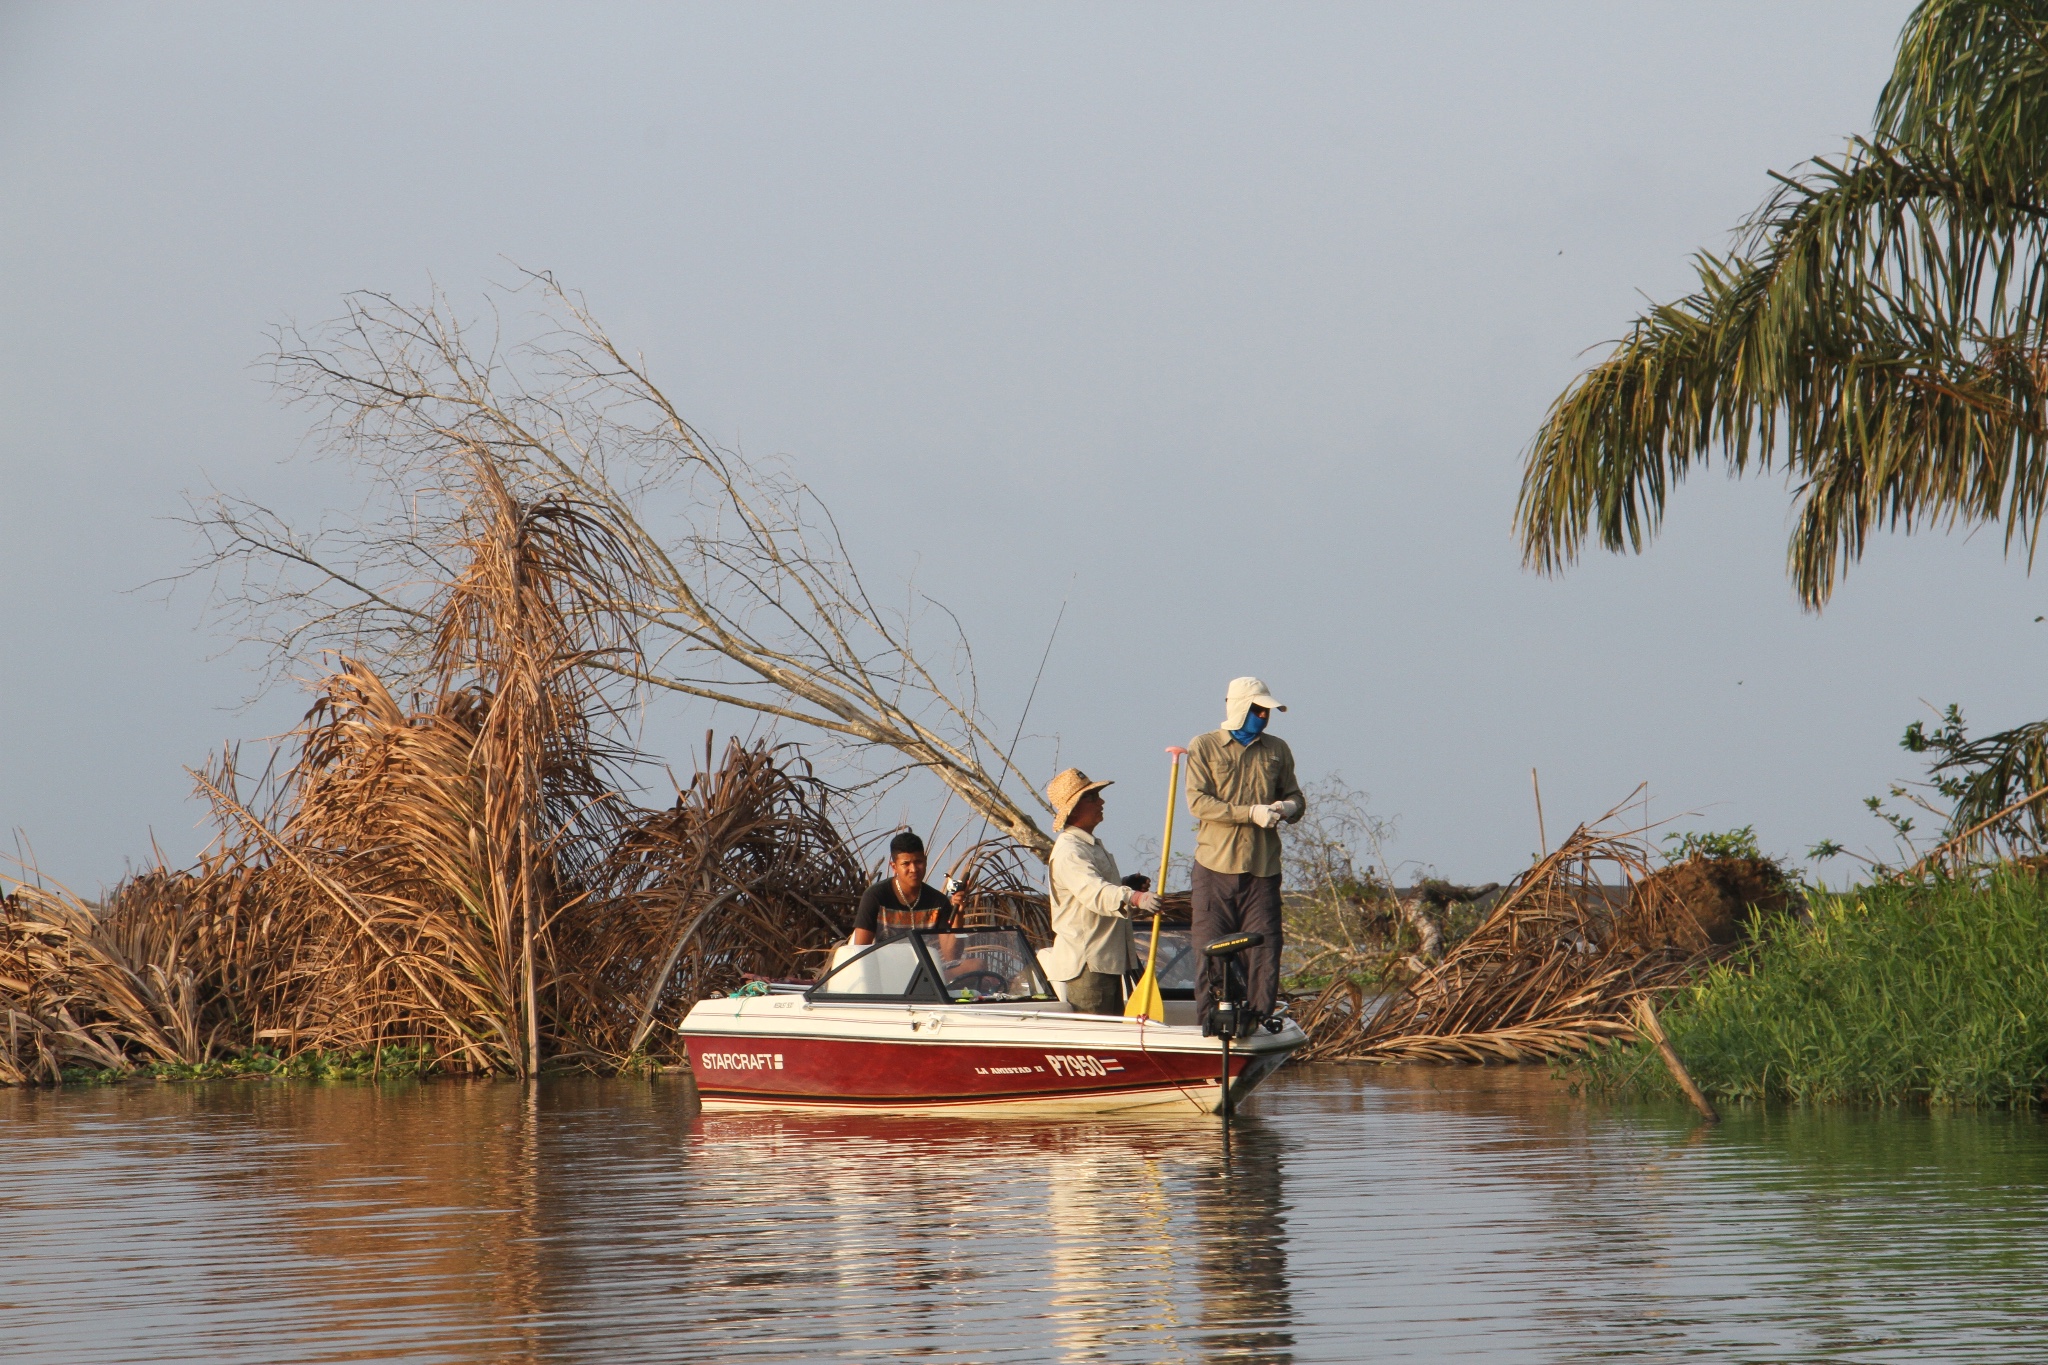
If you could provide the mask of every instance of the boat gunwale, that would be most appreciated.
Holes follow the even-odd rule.
[[[1089,1021],[1132,1026],[1128,1041],[1103,1039],[1089,1045],[1186,1054],[1221,1052],[1221,1041],[1200,1033],[1197,1026],[1167,1024],[1107,1015],[1086,1015],[1048,1011],[1000,1011],[968,1005],[928,1005],[899,1002],[860,1002],[829,1006],[805,1005],[802,1011],[847,1008],[926,1014],[946,1013],[1025,1022],[1058,1019],[1061,1028],[1090,1027]],[[803,1028],[801,1014],[781,1011],[710,1013],[693,1028],[691,1021],[699,1006],[720,1001],[701,1001],[675,1027],[678,1034],[726,1038],[749,1036],[790,1040],[957,1047],[1032,1046],[1041,1041],[962,1037],[957,1029],[950,1037],[938,1033],[898,1037],[854,1036]],[[1278,1051],[1292,1052],[1307,1044],[1306,1034],[1292,1021],[1279,1034],[1262,1032],[1233,1042],[1233,1051],[1244,1055],[1263,1055]],[[767,1019],[793,1026],[770,1030],[757,1026]],[[735,1024],[755,1023],[755,1027],[716,1027],[727,1020]],[[1041,1040],[1055,1045],[1065,1039]]]

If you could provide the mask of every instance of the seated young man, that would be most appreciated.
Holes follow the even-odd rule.
[[[943,893],[924,882],[928,860],[923,842],[916,834],[903,830],[890,841],[890,877],[869,887],[860,902],[850,943],[860,947],[913,929],[950,928],[952,912],[962,906],[962,897],[958,892],[949,900]]]

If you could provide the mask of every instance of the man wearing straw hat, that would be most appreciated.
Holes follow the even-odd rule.
[[[1260,1019],[1273,1013],[1281,950],[1281,844],[1278,825],[1299,820],[1306,807],[1289,747],[1264,729],[1273,711],[1285,711],[1258,677],[1240,677],[1228,683],[1224,724],[1189,741],[1185,797],[1199,825],[1192,880],[1192,931],[1197,946],[1238,932],[1263,934],[1264,943],[1244,953],[1248,1008]],[[1224,962],[1202,956],[1196,990],[1199,1014],[1206,1020],[1216,990],[1223,985]]]
[[[1131,913],[1152,914],[1157,896],[1123,885],[1113,856],[1093,834],[1106,812],[1101,792],[1111,781],[1092,781],[1080,769],[1072,768],[1059,772],[1045,791],[1053,810],[1057,838],[1049,859],[1050,915],[1055,942],[1040,960],[1061,994],[1081,1013],[1119,1015],[1123,1007],[1123,976],[1132,964]]]

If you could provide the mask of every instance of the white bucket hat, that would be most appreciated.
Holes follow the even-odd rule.
[[[1284,713],[1288,709],[1272,697],[1266,684],[1259,678],[1246,676],[1233,679],[1228,686],[1226,696],[1226,712],[1223,729],[1231,732],[1243,727],[1248,710],[1255,705]]]

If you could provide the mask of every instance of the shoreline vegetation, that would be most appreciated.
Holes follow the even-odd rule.
[[[684,1063],[663,1021],[754,976],[804,974],[844,935],[865,877],[856,849],[828,813],[833,794],[794,754],[735,742],[664,811],[612,806],[604,823],[547,825],[530,923],[514,898],[490,893],[515,881],[490,853],[518,843],[492,830],[478,697],[458,688],[424,711],[400,712],[366,669],[354,664],[327,682],[260,817],[236,797],[231,759],[198,776],[222,823],[223,848],[190,870],[154,869],[124,883],[101,907],[32,883],[0,900],[0,1084],[236,1079],[369,1080],[550,1071],[653,1072]],[[1294,1002],[1311,1041],[1303,1060],[1554,1063],[1581,1093],[1662,1098],[1678,1088],[1637,1028],[1639,1002],[1661,1000],[1665,1031],[1705,1092],[1721,1101],[2036,1106],[2048,1077],[2048,891],[2018,863],[1970,882],[1947,879],[1808,896],[1739,834],[1683,845],[1660,870],[1638,837],[1580,829],[1481,909],[1444,883],[1411,888],[1412,905],[1355,876],[1291,898],[1289,923],[1344,936],[1304,958],[1335,968]],[[1000,839],[972,848],[954,869],[973,889],[969,922],[1018,925],[1043,945],[1047,918],[1023,849]],[[1440,936],[1441,960],[1422,961],[1429,890],[1473,927]],[[578,746],[557,741],[544,789],[593,790],[590,769],[558,762]]]
[[[1700,854],[1658,870],[1640,830],[1613,827],[1634,796],[1590,827],[1581,826],[1502,891],[1470,933],[1431,964],[1408,955],[1409,976],[1385,997],[1370,998],[1372,957],[1360,954],[1351,960],[1369,971],[1338,974],[1295,1011],[1311,1039],[1304,1060],[1467,1063],[1522,1062],[1591,1049],[1605,1040],[1633,1035],[1638,1002],[1670,993],[1734,950],[1736,941],[1724,887],[1701,867]]]
[[[2048,1096],[2048,884],[2024,865],[2007,864],[1974,879],[1870,885],[1812,896],[1807,919],[1754,919],[1750,945],[1667,998],[1660,1008],[1663,1026],[1697,1084],[1715,1100],[1745,1103],[1912,1105],[1958,1108],[2040,1108]],[[1679,1098],[1677,1084],[1641,1039],[1621,1039],[1560,1065],[1574,1087],[1589,1095]]]
[[[23,867],[0,895],[0,1085],[135,1076],[535,1075],[544,1070],[631,1071],[683,1063],[673,1024],[692,1003],[759,978],[806,978],[846,936],[868,874],[865,839],[848,832],[904,772],[935,776],[990,832],[948,869],[967,887],[968,926],[1016,926],[1045,946],[1042,803],[979,709],[971,656],[958,632],[921,656],[909,620],[877,609],[821,504],[797,481],[706,444],[552,278],[533,278],[557,325],[532,347],[475,355],[440,300],[418,309],[363,295],[331,330],[274,356],[286,396],[322,410],[318,432],[375,490],[363,519],[333,535],[300,533],[263,508],[219,498],[195,510],[234,623],[285,673],[317,678],[306,719],[267,763],[248,767],[232,746],[192,775],[217,834],[191,868],[149,867],[94,905]],[[1587,1052],[1586,1086],[1649,1087],[1630,1052],[1644,1004],[1661,1004],[1675,1046],[1722,1093],[1764,1098],[2021,1096],[2038,1083],[2029,1029],[1994,1028],[1997,982],[2032,1011],[2037,987],[1986,938],[1954,937],[1980,896],[2021,952],[2040,947],[2040,918],[2017,881],[1956,890],[1945,934],[1911,926],[1912,893],[1877,890],[1806,925],[1793,919],[1803,895],[1743,834],[1681,844],[1662,865],[1623,803],[1548,851],[1504,888],[1431,881],[1397,893],[1381,845],[1387,829],[1333,773],[1311,796],[1310,819],[1289,844],[1291,971],[1308,1060],[1518,1062]],[[1803,1016],[1768,991],[1806,992],[1813,1036],[1825,1031],[1828,984],[1869,978],[1900,998],[1898,943],[1921,944],[1921,1012],[1990,1050],[1975,1073],[1958,1057],[1893,1048],[1896,1079],[1780,1063],[1745,1072],[1738,1057],[1819,1045],[1736,1026],[1751,992],[1784,1029]],[[833,786],[795,743],[706,739],[699,769],[667,807],[643,808],[622,794],[659,761],[634,743],[649,698],[674,692],[803,730],[856,780]],[[1974,1001],[1966,1020],[1933,1010],[1944,989]],[[1748,905],[1767,912],[1754,945],[1742,932]],[[1857,1038],[1895,1045],[1873,1022]]]

